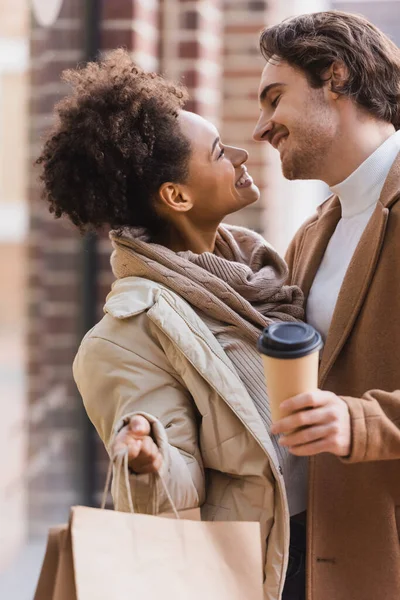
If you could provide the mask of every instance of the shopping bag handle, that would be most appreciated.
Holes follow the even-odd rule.
[[[110,460],[107,473],[106,480],[101,503],[101,509],[104,509],[107,501],[108,494],[110,490],[114,462],[116,467],[116,492],[115,507],[118,511],[119,501],[119,495],[121,470],[123,470],[124,476],[125,489],[127,494],[128,503],[130,512],[133,514],[135,513],[132,496],[132,492],[129,479],[128,454],[128,447],[115,455],[113,459]],[[156,475],[160,480],[167,498],[170,504],[176,519],[180,519],[177,509],[167,487],[165,480],[162,474],[158,471]]]

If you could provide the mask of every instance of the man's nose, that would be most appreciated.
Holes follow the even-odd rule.
[[[253,139],[256,141],[268,141],[268,137],[267,135],[272,129],[272,125],[271,121],[267,121],[262,115],[257,123],[255,128],[253,132]]]

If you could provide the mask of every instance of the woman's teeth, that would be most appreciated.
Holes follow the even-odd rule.
[[[242,187],[245,185],[249,185],[253,182],[252,178],[247,174],[249,173],[244,173],[236,183],[236,187]]]

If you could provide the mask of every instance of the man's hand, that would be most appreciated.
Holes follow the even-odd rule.
[[[129,423],[123,427],[116,437],[112,447],[112,455],[114,456],[128,448],[128,463],[131,470],[138,474],[144,474],[153,473],[159,471],[162,465],[162,456],[156,444],[150,435],[151,431],[151,425],[145,417],[138,415],[131,418]]]
[[[299,456],[310,456],[325,452],[344,457],[349,455],[351,450],[351,428],[349,411],[345,402],[339,397],[328,391],[317,390],[313,392],[301,394],[286,400],[280,404],[281,413],[283,417],[272,426],[271,430],[272,434],[284,434],[279,441],[280,445],[287,447],[292,454]]]

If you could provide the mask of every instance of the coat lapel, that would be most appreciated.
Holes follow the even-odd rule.
[[[319,385],[321,387],[353,327],[369,288],[376,266],[384,237],[389,210],[378,204],[360,240],[347,271],[338,297],[322,356],[320,368]]]
[[[306,301],[317,271],[324,255],[327,246],[341,216],[341,209],[339,199],[335,196],[327,200],[318,210],[319,215],[317,219],[310,224],[305,231],[299,256],[295,264],[292,276],[292,281],[298,285],[302,290]]]
[[[371,217],[356,249],[347,271],[339,294],[329,331],[321,359],[319,387],[322,387],[327,376],[349,335],[353,327],[369,289],[378,261],[384,240],[390,206],[399,198],[400,164],[400,154],[396,159],[386,181],[376,208]]]

